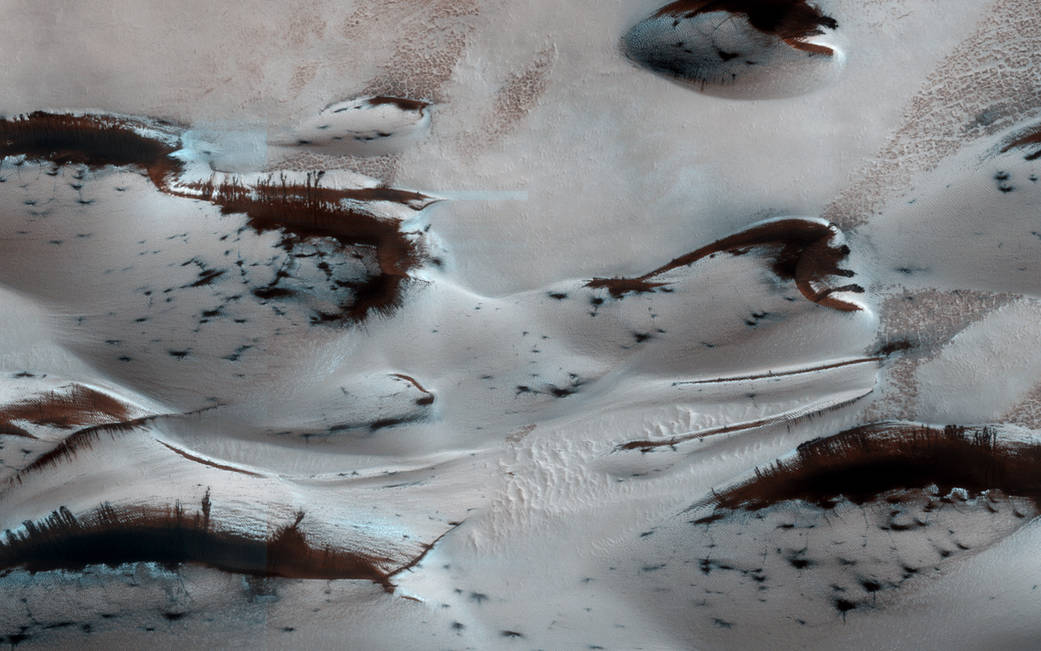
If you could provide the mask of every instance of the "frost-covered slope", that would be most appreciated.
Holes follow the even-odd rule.
[[[1040,8],[1030,0],[774,0],[547,2],[359,0],[287,6],[89,2],[55,8],[11,0],[0,33],[17,56],[0,74],[0,391],[0,637],[17,646],[246,646],[341,648],[1028,648],[1038,637],[1038,414],[1041,145]]]

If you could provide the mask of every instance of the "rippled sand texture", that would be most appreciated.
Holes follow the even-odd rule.
[[[99,0],[69,4],[7,0],[0,31],[9,59],[0,70],[0,478],[0,640],[15,648],[231,647],[393,649],[1026,649],[1041,641],[1041,344],[1041,4],[1024,0],[683,0],[542,2],[370,0],[226,5]]]

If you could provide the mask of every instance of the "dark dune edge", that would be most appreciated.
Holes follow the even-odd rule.
[[[66,438],[53,448],[36,459],[18,472],[15,476],[10,479],[9,484],[21,484],[24,476],[29,473],[35,472],[62,462],[71,460],[82,447],[90,448],[100,437],[101,433],[106,432],[114,439],[118,434],[137,430],[158,416],[146,416],[121,422],[97,425],[78,430]]]
[[[782,502],[800,500],[824,509],[834,508],[843,498],[855,504],[871,502],[883,497],[897,501],[901,498],[891,492],[917,490],[936,485],[943,496],[956,488],[965,490],[971,497],[989,490],[999,490],[1008,495],[1027,498],[1041,509],[1041,445],[1005,440],[989,427],[946,426],[934,427],[911,423],[878,423],[850,429],[830,437],[812,440],[799,446],[794,459],[777,461],[770,467],[757,470],[753,479],[715,494],[702,505],[710,504],[719,509],[756,511]],[[706,523],[723,516],[718,513],[703,519]]]
[[[786,219],[768,222],[724,238],[679,257],[641,276],[635,277],[595,278],[586,283],[586,287],[607,289],[613,297],[620,298],[629,293],[646,293],[667,286],[668,282],[652,281],[656,277],[680,267],[688,266],[712,254],[725,252],[739,255],[754,247],[770,247],[774,249],[771,269],[781,278],[794,281],[801,294],[811,302],[840,311],[859,311],[859,306],[830,296],[833,292],[844,291],[861,293],[865,290],[860,285],[852,284],[829,288],[819,291],[814,290],[811,283],[821,282],[828,276],[852,277],[854,272],[839,267],[839,262],[849,254],[849,248],[844,245],[833,247],[831,241],[838,231],[833,225],[798,219]]]
[[[822,28],[836,29],[838,25],[836,20],[824,14],[805,0],[678,0],[661,8],[653,17],[692,18],[700,14],[722,11],[746,16],[752,27],[766,34],[775,35],[797,49],[810,44],[802,43],[802,39],[823,33]],[[831,49],[815,46],[821,50],[819,54],[832,54]]]
[[[217,529],[211,521],[210,496],[208,490],[196,514],[188,514],[179,502],[170,508],[114,507],[106,503],[78,519],[64,506],[38,522],[25,521],[25,532],[5,531],[0,546],[0,575],[17,567],[32,572],[56,570],[82,570],[89,565],[117,566],[125,563],[154,562],[172,569],[184,563],[194,563],[229,572],[258,576],[309,579],[359,579],[372,581],[391,593],[394,587],[389,578],[396,570],[381,569],[394,563],[392,559],[353,552],[311,546],[298,527],[306,514],[298,511],[295,521],[278,528],[265,540]]]
[[[1041,158],[1041,126],[1036,126],[1019,135],[1010,141],[1001,149],[1001,153],[1006,153],[1014,149],[1028,149],[1032,150],[1023,156],[1025,160],[1032,161]]]
[[[91,449],[104,432],[114,440],[120,435],[142,430],[150,423],[162,418],[190,417],[214,409],[220,405],[215,405],[180,414],[169,413],[148,415],[133,419],[90,426],[73,432],[52,449],[45,453],[23,468],[8,482],[9,486],[21,483],[26,475],[73,459],[82,448]],[[0,497],[5,492],[0,489]]]
[[[125,118],[71,115],[36,112],[20,118],[0,121],[0,158],[23,155],[34,161],[85,165],[93,169],[109,166],[131,166],[143,169],[157,189],[169,195],[192,199],[205,198],[226,213],[243,213],[256,231],[278,230],[283,233],[282,246],[289,250],[295,245],[312,238],[333,238],[344,250],[355,246],[376,247],[379,273],[363,282],[345,284],[349,294],[339,305],[338,313],[320,313],[313,321],[317,323],[361,322],[371,314],[387,315],[400,305],[409,272],[424,262],[425,252],[420,244],[399,230],[397,223],[342,205],[340,201],[391,201],[419,210],[436,200],[420,193],[381,187],[347,190],[320,187],[321,172],[308,176],[304,184],[268,182],[250,186],[198,183],[176,188],[177,176],[184,171],[183,163],[172,156],[180,142],[171,129],[170,143],[141,135],[142,130],[156,128]],[[412,104],[409,100],[375,98],[387,102]],[[284,291],[271,297],[284,298],[293,292]]]

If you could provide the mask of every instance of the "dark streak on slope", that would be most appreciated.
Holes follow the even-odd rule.
[[[21,483],[24,475],[56,464],[62,461],[68,461],[74,458],[79,449],[85,447],[90,448],[99,437],[102,432],[108,432],[114,439],[117,433],[123,433],[139,429],[157,416],[147,416],[141,418],[89,427],[77,431],[65,439],[54,448],[39,457],[23,469],[9,481]]]
[[[863,288],[855,284],[818,290],[813,290],[812,283],[821,282],[828,276],[852,277],[854,273],[850,270],[839,268],[839,262],[849,254],[849,248],[844,245],[833,247],[831,242],[838,232],[834,225],[799,219],[783,219],[767,222],[719,240],[675,259],[642,276],[630,278],[595,278],[587,283],[586,287],[607,289],[613,297],[620,298],[628,293],[652,292],[658,288],[666,286],[668,282],[652,282],[654,278],[680,267],[688,266],[710,255],[723,252],[739,254],[752,247],[769,247],[774,248],[772,270],[781,278],[793,280],[804,297],[817,304],[842,311],[858,311],[860,306],[829,296],[835,291],[864,292]]]

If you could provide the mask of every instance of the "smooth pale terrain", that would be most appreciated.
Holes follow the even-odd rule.
[[[418,233],[442,264],[418,268],[398,310],[357,325],[310,325],[306,306],[240,299],[219,319],[200,324],[199,315],[290,262],[272,232],[257,233],[211,204],[162,194],[133,169],[88,170],[6,160],[0,168],[1,405],[76,383],[116,397],[138,414],[161,415],[141,430],[109,437],[0,491],[0,529],[15,529],[64,505],[77,514],[101,504],[196,506],[208,489],[215,519],[226,529],[262,535],[305,511],[302,530],[317,543],[381,552],[400,567],[438,540],[418,565],[395,576],[393,594],[368,581],[248,578],[192,565],[173,572],[147,563],[63,573],[14,571],[0,579],[0,635],[27,635],[20,645],[405,649],[1031,648],[1041,636],[1041,527],[968,505],[936,516],[941,537],[893,539],[866,526],[885,509],[844,504],[833,514],[799,504],[705,528],[691,528],[687,508],[814,438],[868,422],[896,418],[935,423],[999,423],[1021,440],[1034,440],[1041,423],[1038,346],[1041,282],[1038,164],[1001,146],[1041,117],[1041,7],[1033,0],[820,0],[820,9],[837,20],[843,69],[800,96],[737,100],[703,94],[637,66],[622,54],[620,38],[661,2],[542,2],[365,0],[342,2],[143,5],[136,2],[4,2],[0,113],[10,116],[39,109],[92,110],[169,120],[189,129],[183,157],[199,168],[253,181],[272,171],[329,169],[326,187],[373,187],[378,181],[444,199],[419,210],[384,201],[368,207]],[[722,255],[667,274],[672,292],[612,297],[583,285],[593,277],[638,275],[762,219],[823,216],[841,227],[862,294],[841,294],[865,309],[845,313],[808,302],[759,255]],[[826,557],[823,540],[841,542],[884,578],[909,559],[937,568],[888,587],[848,613],[835,610],[831,586],[858,577],[835,564],[802,573],[789,559]],[[377,94],[430,101],[422,113],[389,112],[329,127],[338,133],[401,132],[385,145],[316,143],[323,112]],[[33,442],[1,435],[5,481],[59,441],[63,432],[41,429]],[[742,424],[750,427],[643,452],[618,448],[631,441],[660,441]],[[193,279],[227,258],[243,260],[242,270],[195,288]],[[881,344],[908,338],[916,346],[904,355],[872,361]],[[704,573],[701,558],[750,571]],[[168,447],[247,473],[192,462]],[[420,413],[414,404],[429,392],[437,401]],[[957,540],[969,549],[934,559]],[[693,383],[771,373],[777,377]],[[754,567],[771,576],[759,591]]]

